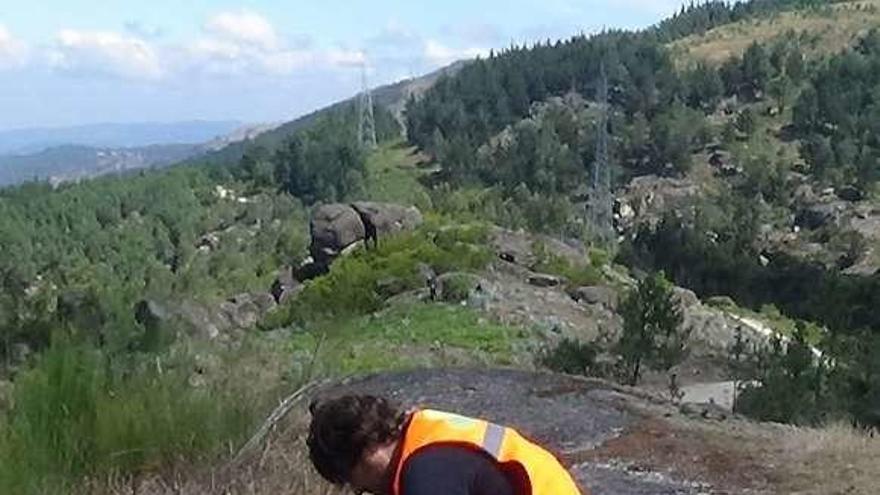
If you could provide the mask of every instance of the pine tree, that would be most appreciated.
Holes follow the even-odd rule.
[[[623,333],[616,347],[622,359],[624,378],[629,385],[637,385],[640,380],[646,366],[656,370],[665,372],[683,360],[687,353],[687,343],[690,332],[682,327],[683,317],[670,282],[665,277],[661,271],[647,277],[628,295],[621,308],[624,324]]]

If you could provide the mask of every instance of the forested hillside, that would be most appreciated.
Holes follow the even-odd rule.
[[[820,322],[827,327],[824,343],[835,358],[852,366],[811,369],[817,381],[790,382],[771,366],[763,370],[765,399],[782,390],[801,390],[801,396],[785,395],[788,409],[755,411],[762,417],[783,420],[818,418],[847,409],[861,419],[873,422],[878,377],[860,356],[870,355],[880,341],[869,329],[879,328],[874,309],[880,302],[878,274],[847,275],[838,272],[872,257],[875,231],[848,227],[839,217],[852,208],[863,208],[860,219],[870,219],[880,168],[876,114],[877,30],[861,30],[862,23],[852,21],[847,39],[838,31],[796,32],[785,25],[790,18],[834,17],[841,22],[875,14],[877,6],[869,2],[750,2],[731,6],[718,1],[684,8],[680,14],[643,32],[606,32],[591,37],[507,50],[471,64],[454,77],[442,79],[422,98],[411,100],[407,109],[409,139],[442,162],[444,180],[459,186],[494,189],[494,203],[478,200],[464,206],[516,224],[498,213],[500,204],[524,204],[521,198],[538,197],[543,205],[562,205],[554,217],[525,219],[525,223],[548,232],[590,236],[590,226],[578,210],[587,204],[598,113],[603,108],[588,101],[595,96],[602,72],[608,75],[612,148],[616,187],[623,193],[632,177],[659,176],[687,184],[698,193],[675,209],[653,212],[664,220],[627,232],[619,260],[644,270],[664,269],[679,283],[705,296],[728,295],[754,309],[773,303],[790,316]],[[721,60],[683,58],[676,41],[693,35],[690,53],[699,52],[698,42],[712,43],[717,37],[712,29],[728,22],[725,33],[764,23],[764,31],[777,33]],[[847,246],[830,267],[819,266],[795,247],[809,243],[815,253]],[[827,33],[840,45],[839,51],[817,51]],[[831,207],[835,213],[809,224],[809,213]],[[826,190],[844,197],[823,199],[815,191]],[[796,377],[806,370],[788,370]],[[780,14],[799,7],[795,14]]]
[[[0,190],[0,455],[17,461],[0,466],[0,492],[39,493],[113,480],[201,465],[231,454],[282,394],[315,377],[420,366],[501,364],[587,374],[639,383],[643,362],[665,375],[687,356],[687,332],[642,336],[648,326],[683,327],[676,299],[689,288],[703,317],[732,322],[759,315],[779,323],[765,342],[744,342],[741,327],[729,356],[713,355],[713,372],[735,381],[738,411],[758,419],[814,425],[838,417],[860,427],[880,425],[880,375],[875,358],[880,346],[880,243],[880,31],[851,20],[877,16],[876,2],[755,0],[733,4],[713,1],[683,7],[678,14],[642,31],[616,31],[510,48],[380,92],[375,109],[379,149],[357,142],[357,106],[348,100],[214,153],[173,167],[52,187],[33,183]],[[296,282],[298,292],[237,333],[212,330],[206,339],[164,313],[252,303],[249,294],[282,284],[308,254],[310,212],[320,205],[360,200],[387,201],[420,207],[424,223]],[[607,115],[616,236],[607,240],[591,222],[592,175],[603,114]],[[534,317],[559,308],[577,315],[573,338],[558,321],[572,314]],[[505,319],[486,311],[489,297],[501,298]],[[809,30],[816,18],[835,18],[835,29]],[[640,312],[655,306],[662,309],[646,324]],[[595,100],[607,81],[607,105]]]

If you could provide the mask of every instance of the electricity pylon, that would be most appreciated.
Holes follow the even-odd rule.
[[[359,115],[358,126],[358,142],[367,149],[375,149],[377,145],[376,128],[375,123],[372,93],[371,89],[368,84],[367,76],[366,63],[362,64],[362,90],[358,99],[358,111]]]

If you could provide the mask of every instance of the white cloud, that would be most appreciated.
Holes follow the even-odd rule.
[[[97,31],[83,31],[64,29],[57,34],[55,47],[49,54],[50,65],[55,69],[77,73],[112,75],[125,78],[155,80],[162,77],[163,72],[159,57],[155,49],[148,43],[142,39],[113,32]]]
[[[444,45],[438,41],[429,39],[425,42],[424,49],[424,56],[430,63],[438,65],[446,65],[458,60],[475,58],[479,56],[486,56],[490,51],[484,48],[474,47],[459,49],[452,48]]]
[[[279,44],[279,39],[273,26],[265,17],[251,11],[243,10],[235,12],[221,12],[209,18],[205,25],[205,30],[213,36],[233,42],[252,45],[268,50],[277,48]]]
[[[383,27],[378,34],[368,39],[367,42],[374,47],[388,47],[397,49],[409,45],[420,43],[421,38],[415,30],[405,25],[396,19],[390,19]]]
[[[19,67],[25,63],[28,55],[28,47],[24,42],[16,38],[10,33],[6,27],[0,24],[0,69]]]
[[[363,52],[338,48],[330,49],[318,49],[299,39],[287,40],[279,36],[270,22],[258,14],[247,11],[218,13],[205,22],[203,37],[189,44],[187,51],[189,55],[188,65],[192,68],[210,74],[220,74],[229,76],[248,75],[286,76],[305,69],[344,67],[363,64],[367,60]]]
[[[160,38],[165,35],[165,30],[160,27],[135,20],[124,22],[125,31],[132,35],[142,39],[153,40]]]

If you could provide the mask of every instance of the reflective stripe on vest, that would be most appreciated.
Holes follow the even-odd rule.
[[[568,472],[551,453],[529,441],[512,429],[482,420],[431,410],[422,410],[413,414],[402,440],[400,459],[396,469],[392,483],[392,495],[409,495],[401,492],[401,478],[403,469],[409,457],[421,449],[430,445],[443,444],[462,445],[474,450],[484,452],[501,464],[518,464],[527,474],[530,487],[528,491],[516,495],[581,495],[580,491]]]

